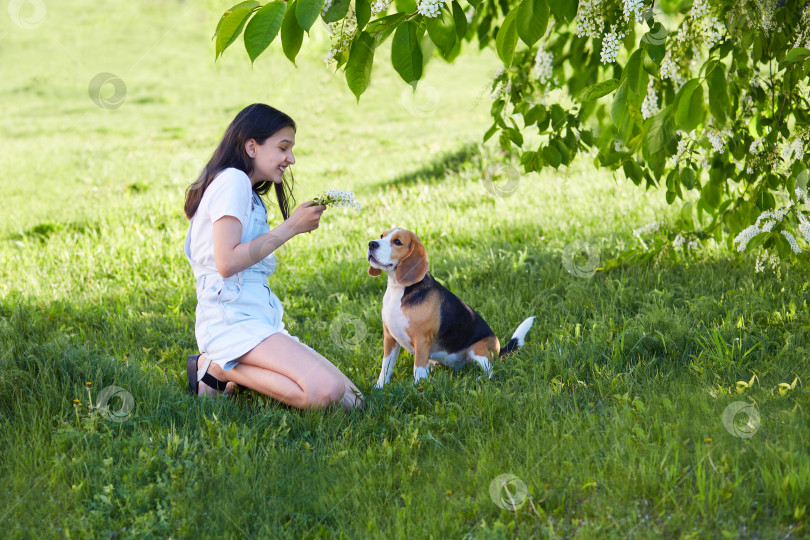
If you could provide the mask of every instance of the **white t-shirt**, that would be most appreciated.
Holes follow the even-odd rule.
[[[238,218],[242,225],[242,231],[241,242],[252,240],[247,237],[253,194],[251,181],[245,172],[232,167],[225,169],[218,174],[205,191],[193,219],[191,229],[190,250],[191,256],[197,263],[216,270],[213,245],[213,223],[224,216],[232,216]]]

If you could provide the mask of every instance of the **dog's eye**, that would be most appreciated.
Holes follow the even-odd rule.
[[[401,246],[402,244],[400,240],[398,239],[396,239],[393,241],[394,245]]]

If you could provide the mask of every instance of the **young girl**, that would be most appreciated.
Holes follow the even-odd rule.
[[[295,162],[292,149],[295,142],[296,125],[289,116],[265,104],[253,104],[240,111],[226,130],[222,140],[200,176],[186,191],[185,212],[191,223],[184,250],[196,278],[197,299],[195,333],[201,355],[194,355],[187,360],[188,389],[196,395],[216,395],[220,390],[232,395],[236,385],[245,386],[297,408],[320,408],[340,402],[347,410],[362,405],[362,394],[346,376],[325,358],[284,330],[282,303],[268,286],[268,277],[276,268],[274,251],[296,235],[316,229],[325,206],[308,201],[289,212],[294,178],[288,183],[284,179],[286,168]],[[270,231],[266,208],[262,199],[273,186],[284,222]]]

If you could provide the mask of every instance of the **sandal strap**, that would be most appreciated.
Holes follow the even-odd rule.
[[[222,381],[216,378],[209,373],[205,373],[201,380],[201,381],[210,386],[217,389],[219,391],[225,391],[228,381]]]

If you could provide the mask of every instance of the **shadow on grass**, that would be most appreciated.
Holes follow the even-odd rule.
[[[471,143],[466,143],[457,150],[443,154],[422,167],[416,170],[376,184],[376,186],[385,188],[391,186],[407,186],[422,183],[429,185],[439,183],[445,179],[448,173],[457,171],[459,167],[474,158],[483,156],[481,144]]]
[[[538,316],[524,349],[497,364],[492,381],[480,381],[473,365],[458,372],[435,368],[420,389],[411,384],[411,356],[402,352],[392,383],[381,391],[372,390],[381,354],[380,309],[384,284],[368,281],[362,260],[346,278],[345,263],[335,261],[316,269],[327,285],[316,285],[315,269],[301,268],[281,301],[297,307],[284,317],[288,328],[337,364],[366,392],[366,410],[347,415],[342,411],[298,411],[249,391],[233,400],[204,400],[186,394],[184,357],[195,350],[193,319],[194,302],[190,288],[155,290],[148,297],[135,290],[125,297],[107,296],[86,304],[8,296],[0,301],[0,448],[10,458],[1,469],[17,499],[0,498],[14,520],[35,531],[41,515],[84,516],[63,518],[62,526],[73,531],[92,526],[97,534],[165,535],[206,531],[239,536],[305,535],[338,530],[359,531],[368,525],[347,522],[344,517],[361,513],[370,496],[378,506],[416,481],[410,463],[418,456],[429,475],[448,474],[448,456],[462,456],[526,422],[527,410],[540,421],[580,424],[583,411],[605,425],[618,396],[667,394],[677,381],[696,388],[745,379],[755,367],[764,383],[786,378],[806,352],[785,343],[808,343],[808,314],[787,307],[801,292],[801,282],[754,284],[749,273],[720,260],[649,268],[629,267],[578,279],[566,272],[555,253],[532,248],[526,257],[505,249],[483,264],[477,252],[456,251],[434,266],[433,273],[488,320],[502,342],[525,315]],[[87,380],[96,405],[103,387],[117,386],[132,397],[133,408],[119,423],[87,411]],[[332,343],[326,322],[340,313],[355,314],[367,327],[369,333],[358,349],[344,350]],[[353,291],[352,298],[340,302],[326,301],[330,291]],[[124,411],[124,399],[109,401],[111,410]],[[212,517],[201,501],[219,501]],[[179,510],[162,519],[168,501]]]

